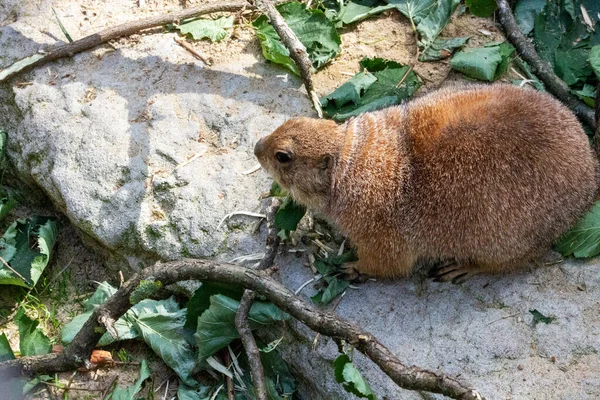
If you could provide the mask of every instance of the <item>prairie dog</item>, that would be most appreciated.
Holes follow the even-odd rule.
[[[417,260],[449,261],[452,265],[439,271],[442,280],[462,279],[480,272],[503,272],[544,258],[557,238],[571,227],[593,203],[599,182],[598,163],[583,129],[571,111],[549,95],[532,90],[509,85],[451,87],[427,94],[402,105],[360,115],[340,125],[328,120],[300,118],[287,121],[271,134],[257,142],[254,152],[260,163],[282,187],[288,189],[295,200],[317,211],[353,241],[357,248],[359,260],[353,267],[361,274],[390,278],[408,275]]]

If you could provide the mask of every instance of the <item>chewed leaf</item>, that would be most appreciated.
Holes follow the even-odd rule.
[[[492,82],[498,79],[506,70],[511,56],[514,51],[513,47],[506,43],[501,43],[478,48],[468,48],[456,54],[451,61],[451,67],[456,70],[461,72],[467,76],[475,79]]]
[[[456,49],[463,47],[469,39],[467,36],[463,38],[453,38],[445,39],[437,38],[424,52],[419,55],[419,61],[437,61],[448,57],[452,55]]]
[[[376,400],[377,397],[368,383],[354,366],[348,355],[344,354],[338,356],[334,362],[334,372],[337,382],[343,384],[344,389],[348,392],[353,394],[360,398],[365,398],[371,400]]]
[[[174,25],[184,35],[190,34],[194,40],[199,40],[207,38],[214,42],[218,42],[227,37],[228,33],[227,29],[233,28],[234,16],[230,16],[228,17],[222,17],[214,20],[210,19],[199,19],[188,21],[186,21],[179,25]]]

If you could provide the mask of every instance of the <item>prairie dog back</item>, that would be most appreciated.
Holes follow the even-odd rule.
[[[356,244],[360,260],[354,267],[361,273],[385,277],[402,276],[408,274],[418,259],[451,260],[454,267],[443,272],[450,279],[480,272],[501,272],[542,258],[556,239],[574,224],[592,203],[598,186],[598,165],[583,129],[569,110],[549,95],[509,85],[451,87],[425,95],[404,105],[361,115],[339,126],[323,121],[307,119],[289,121],[258,143],[256,153],[262,165],[285,187],[298,194],[297,200],[315,208],[340,229]],[[278,162],[276,154],[283,144],[290,157],[287,163]],[[311,198],[311,187],[323,187],[323,182],[329,190]],[[330,160],[312,168],[309,160]]]

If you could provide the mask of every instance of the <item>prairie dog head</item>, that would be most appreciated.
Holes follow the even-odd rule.
[[[332,170],[340,147],[339,143],[337,125],[332,121],[307,118],[302,117],[287,121],[271,134],[259,140],[256,144],[254,152],[261,165],[276,181],[279,185],[288,190],[296,201],[309,207],[323,211],[329,200]]]

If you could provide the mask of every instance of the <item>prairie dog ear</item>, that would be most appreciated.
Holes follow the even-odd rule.
[[[333,158],[331,155],[327,154],[325,155],[324,155],[320,161],[319,165],[319,169],[325,170],[327,169],[331,169],[333,166]]]

